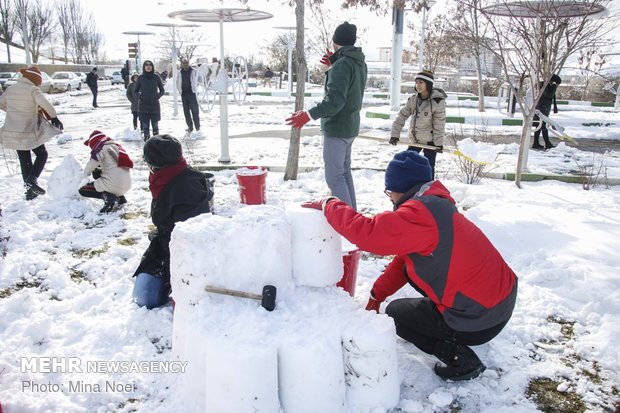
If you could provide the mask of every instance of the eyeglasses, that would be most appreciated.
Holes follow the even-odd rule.
[[[385,189],[384,192],[386,196],[391,197],[392,191]]]

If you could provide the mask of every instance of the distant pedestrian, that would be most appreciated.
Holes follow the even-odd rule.
[[[85,197],[103,199],[104,204],[99,213],[111,213],[117,205],[121,205],[127,202],[124,196],[131,187],[130,169],[133,167],[133,163],[123,147],[99,130],[94,130],[83,144],[90,147],[91,153],[89,160],[84,169],[84,175],[92,175],[95,180],[81,187],[78,192]]]
[[[536,108],[544,115],[548,117],[550,115],[552,104],[553,106],[554,113],[558,113],[558,110],[556,100],[556,92],[557,88],[561,83],[561,79],[558,75],[554,74],[551,77],[549,82],[542,92],[542,94],[536,106]],[[540,120],[539,116],[535,114],[533,121],[533,126],[537,128],[534,133],[534,141],[531,149],[550,149],[554,147],[549,138],[549,134],[546,122]],[[539,139],[541,132],[542,134],[545,145],[544,147],[540,144]],[[540,87],[542,88],[543,84],[541,81]]]
[[[274,72],[268,67],[267,66],[263,76],[263,86],[271,88],[272,86],[272,79],[274,76]]]
[[[187,58],[183,58],[181,61],[181,69],[176,79],[176,87],[181,95],[184,115],[187,126],[186,132],[189,134],[193,132],[195,126],[196,131],[200,130],[199,108],[196,95],[198,84],[198,71],[191,67]]]
[[[129,75],[130,71],[129,66],[129,60],[126,60],[126,61],[122,69],[121,70],[121,75],[124,82],[124,86],[126,90],[127,89],[129,84]]]
[[[133,116],[133,126],[134,130],[138,130],[139,106],[139,95],[135,92],[136,82],[138,78],[138,74],[133,74],[131,77],[131,82],[127,88],[126,95],[127,99],[131,102],[131,112]]]
[[[357,29],[355,25],[345,22],[336,28],[332,40],[335,52],[328,52],[320,62],[327,66],[324,91],[325,95],[322,101],[308,111],[298,111],[285,121],[294,128],[301,128],[312,119],[321,119],[321,130],[324,136],[323,143],[323,158],[325,166],[325,178],[332,195],[336,196],[356,210],[356,198],[354,184],[351,171],[351,155],[353,143],[359,132],[360,120],[360,113],[367,77],[367,66],[365,62],[365,56],[361,48],[355,46]]]
[[[407,119],[411,117],[408,134],[409,150],[420,152],[429,160],[432,172],[432,178],[435,179],[435,163],[437,154],[442,152],[445,133],[446,113],[446,104],[447,94],[441,89],[433,86],[434,82],[434,77],[432,72],[424,70],[415,75],[415,84],[416,92],[408,99],[406,104],[398,113],[392,124],[390,144],[394,145],[398,143],[401,131],[406,123]],[[435,147],[435,149],[422,149],[415,144],[422,144]]]
[[[92,105],[95,109],[99,107],[97,103],[98,85],[98,80],[99,78],[96,67],[92,67],[94,68],[87,75],[86,79],[86,83],[89,87],[93,95],[93,100]]]
[[[58,118],[55,108],[46,98],[39,88],[42,82],[42,76],[38,67],[34,66],[19,70],[22,75],[15,84],[0,96],[0,109],[6,112],[4,124],[0,129],[0,142],[5,148],[16,150],[19,159],[22,177],[26,188],[25,199],[30,200],[47,192],[38,185],[38,178],[42,172],[47,161],[48,155],[44,143],[55,134],[46,132],[41,123],[46,121],[40,118],[42,113],[51,120],[51,124],[60,130],[64,127]],[[35,154],[34,164],[32,161],[31,152]]]
[[[143,72],[138,78],[135,88],[135,92],[139,97],[139,117],[143,136],[145,141],[151,137],[150,128],[152,125],[153,135],[159,135],[159,122],[161,118],[161,113],[159,100],[165,93],[161,78],[154,71],[154,67],[153,62],[149,60],[145,60],[142,68]]]

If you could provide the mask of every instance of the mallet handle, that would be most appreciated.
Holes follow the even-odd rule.
[[[244,298],[248,298],[258,300],[262,300],[262,295],[245,292],[223,288],[212,286],[206,286],[204,291],[220,294]]]

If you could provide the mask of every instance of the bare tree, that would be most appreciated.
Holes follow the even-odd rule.
[[[582,97],[585,101],[588,91],[588,87],[593,75],[598,73],[601,67],[606,63],[606,57],[602,54],[598,53],[598,48],[594,47],[590,47],[588,48],[579,50],[579,56],[577,60],[580,74],[584,79],[584,84],[585,83]]]
[[[38,62],[40,54],[40,48],[44,41],[52,34],[54,25],[52,9],[48,3],[37,1],[29,5],[27,13],[27,29],[30,42],[30,51],[32,59],[34,63]]]
[[[205,44],[205,34],[200,31],[194,30],[188,30],[181,28],[168,28],[168,30],[161,35],[162,41],[160,42],[161,46],[159,48],[162,60],[169,62],[173,51],[173,40],[176,40],[176,51],[175,62],[183,57],[189,58],[190,62],[193,59],[196,52],[203,42]]]
[[[75,7],[74,3],[79,0],[57,0],[55,4],[59,30],[59,36],[63,46],[63,58],[66,65],[68,62],[68,51],[72,32],[71,27],[72,23],[71,18],[71,9]]]
[[[482,68],[481,59],[483,48],[483,39],[487,36],[488,26],[486,20],[481,18],[480,13],[480,7],[483,0],[455,0],[455,7],[448,14],[446,21],[450,28],[452,35],[469,55],[473,56],[476,63],[476,71],[478,79],[478,108],[479,112],[484,112],[484,85],[482,79]]]
[[[488,21],[492,39],[485,39],[484,47],[497,55],[502,65],[505,76],[512,87],[519,88],[523,85],[515,85],[512,75],[523,74],[533,95],[531,101],[526,102],[519,93],[518,103],[525,116],[521,135],[515,182],[517,187],[521,188],[521,172],[525,168],[524,161],[529,145],[532,121],[537,103],[552,74],[559,73],[568,58],[580,50],[596,45],[611,44],[612,34],[618,27],[618,16],[598,18],[592,15],[608,4],[609,0],[593,0],[589,2],[571,2],[568,10],[561,2],[555,1],[522,3],[518,9],[512,3],[500,3],[492,8],[479,8],[480,15]]]
[[[13,38],[14,33],[17,23],[17,18],[16,13],[13,2],[10,0],[0,0],[0,34],[4,40],[6,45],[7,55],[9,64],[11,62],[10,45]]]
[[[455,64],[461,53],[461,45],[450,30],[447,17],[442,14],[437,16],[428,23],[428,27],[425,33],[424,49],[425,61],[425,69],[435,72],[439,66],[451,66]],[[419,43],[413,40],[410,44],[419,54]],[[416,23],[410,22],[406,26],[411,30],[417,30]]]

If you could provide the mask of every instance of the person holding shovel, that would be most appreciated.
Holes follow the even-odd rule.
[[[444,143],[446,116],[446,94],[442,89],[434,87],[434,76],[432,72],[424,70],[418,73],[415,77],[416,93],[409,97],[406,104],[398,113],[392,125],[389,143],[396,146],[400,139],[400,134],[407,120],[411,117],[408,136],[409,149],[418,152],[422,150],[423,154],[429,161],[433,180],[435,176],[435,166],[436,154],[442,152]],[[434,149],[421,149],[415,144],[433,145]]]
[[[473,379],[487,369],[470,346],[486,343],[499,334],[511,318],[517,295],[517,277],[491,242],[478,227],[458,211],[449,191],[441,182],[432,180],[430,166],[427,159],[415,151],[405,151],[396,154],[385,171],[385,192],[394,206],[394,210],[368,217],[357,212],[345,203],[334,197],[303,203],[304,207],[322,210],[329,223],[336,231],[361,249],[379,255],[394,255],[393,259],[373,285],[366,309],[378,312],[382,302],[409,283],[422,296],[391,300],[384,312],[394,320],[397,335],[411,343],[423,352],[436,356],[442,363],[435,364],[434,371],[442,379],[455,381]]]

